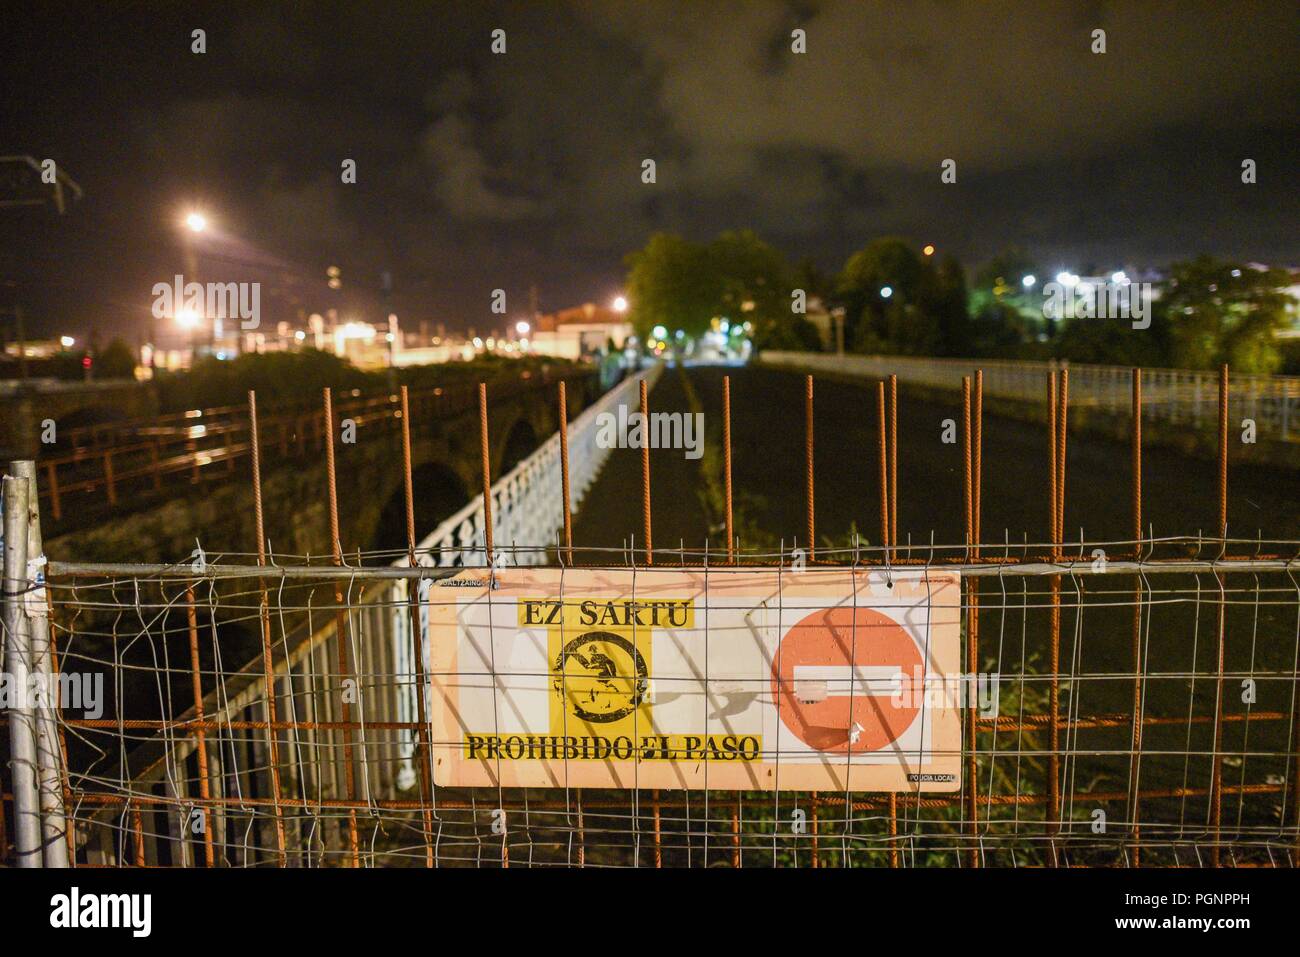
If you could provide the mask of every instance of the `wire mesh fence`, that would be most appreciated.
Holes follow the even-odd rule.
[[[959,789],[951,792],[707,788],[445,787],[435,783],[434,763],[465,742],[437,734],[431,717],[440,679],[433,644],[454,639],[430,624],[439,604],[462,599],[434,584],[487,569],[228,564],[135,571],[54,564],[45,594],[54,642],[69,856],[81,865],[314,866],[769,866],[1290,865],[1299,851],[1296,706],[1300,613],[1298,543],[1170,541],[1081,545],[1076,555],[1041,558],[1046,546],[1024,545],[970,562],[965,548],[823,550],[810,571],[871,575],[957,571],[963,593],[950,612],[960,629],[964,684]],[[696,600],[696,626],[716,649],[730,637],[706,623],[725,606],[727,575],[761,568],[777,588],[797,572],[788,553],[720,555],[673,551],[654,555],[655,566],[708,571]],[[728,693],[773,694],[770,682],[736,690],[733,676],[711,673],[705,655],[692,690],[722,713]],[[649,569],[608,551],[575,549],[577,566],[644,575]],[[791,752],[765,738],[761,758],[780,767]],[[494,704],[513,707],[509,687],[492,684]]]

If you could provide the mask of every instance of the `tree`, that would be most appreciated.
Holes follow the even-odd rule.
[[[969,295],[969,312],[977,318],[975,336],[996,354],[1007,356],[1017,354],[1009,335],[1018,335],[1020,344],[1030,344],[1038,340],[1040,333],[1049,334],[1051,329],[1043,314],[1041,289],[1045,279],[1036,262],[1022,249],[1012,246],[1003,250],[981,266],[974,274]],[[1024,280],[1032,275],[1034,282],[1031,286],[1024,286]]]
[[[941,344],[940,324],[934,310],[938,283],[933,267],[902,239],[888,237],[875,240],[849,258],[840,276],[839,291],[844,300],[854,351],[878,351],[930,355],[936,354]]]
[[[212,356],[203,357],[186,373],[159,379],[160,403],[163,411],[240,404],[247,401],[248,390],[255,390],[261,403],[265,405],[315,400],[326,385],[338,390],[382,388],[385,380],[382,375],[359,370],[345,359],[313,348],[294,352],[245,353],[232,360],[222,360]]]
[[[1169,364],[1167,344],[1167,324],[1161,316],[1153,314],[1151,327],[1144,330],[1134,330],[1131,318],[1083,317],[1067,320],[1063,329],[1055,341],[1053,351],[1056,356],[1082,363],[1135,366],[1163,366]]]
[[[733,322],[749,321],[752,328],[751,338],[756,349],[782,349],[807,350],[819,348],[819,338],[815,328],[803,315],[793,312],[791,293],[794,287],[793,276],[782,254],[750,231],[723,232],[707,246],[707,258],[722,290],[716,314]]]
[[[751,323],[753,342],[757,348],[816,348],[818,339],[815,328],[805,318],[792,312],[792,276],[782,254],[749,230],[723,232],[708,244],[695,244],[675,235],[660,233],[653,235],[644,248],[626,257],[630,270],[627,285],[631,307],[631,321],[640,338],[648,338],[655,326],[663,325],[670,335],[678,330],[695,337],[712,329],[714,319]]]
[[[710,266],[705,247],[669,233],[655,233],[644,248],[628,255],[626,261],[630,269],[627,283],[631,322],[639,338],[645,341],[656,325],[662,325],[671,333],[680,330],[690,335],[698,335],[708,330],[723,290],[719,278]]]
[[[1024,345],[1032,339],[1032,333],[1021,311],[1006,302],[990,299],[973,315],[970,332],[971,354],[979,357],[1024,358]]]
[[[976,271],[973,280],[973,289],[985,290],[1000,297],[1021,294],[1023,279],[1027,276],[1033,276],[1040,283],[1044,280],[1034,260],[1023,250],[1018,247],[1012,246],[1001,251]]]
[[[939,339],[939,355],[961,357],[971,355],[973,346],[965,273],[955,256],[947,255],[940,262],[935,274],[934,290],[924,298],[924,306],[933,313],[937,324]]]
[[[118,378],[133,378],[137,364],[135,353],[127,343],[120,338],[114,338],[95,358],[93,367],[96,377],[105,379]]]
[[[1283,269],[1258,269],[1205,256],[1171,265],[1169,278],[1163,283],[1159,311],[1168,322],[1172,363],[1180,368],[1210,369],[1226,363],[1235,371],[1250,373],[1273,373],[1283,365],[1283,354],[1275,334],[1287,321],[1286,309],[1295,300],[1284,291],[1291,281]]]

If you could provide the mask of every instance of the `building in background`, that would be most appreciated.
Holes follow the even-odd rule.
[[[621,351],[633,333],[632,324],[626,319],[626,308],[603,307],[589,302],[580,306],[537,316],[533,327],[526,334],[526,351],[574,360],[606,352],[612,341],[614,351]]]

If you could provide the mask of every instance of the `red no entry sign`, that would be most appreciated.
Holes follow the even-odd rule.
[[[922,703],[919,687],[923,656],[915,641],[902,626],[881,612],[868,608],[839,607],[812,612],[783,636],[773,663],[773,690],[780,719],[786,728],[812,749],[832,753],[860,753],[885,749],[913,724]]]

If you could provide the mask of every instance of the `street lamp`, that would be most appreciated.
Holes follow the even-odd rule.
[[[195,209],[187,213],[182,222],[184,228],[181,241],[187,282],[200,282],[196,245],[197,238],[208,231],[210,224],[205,213]],[[200,316],[193,310],[178,310],[175,318],[178,324],[191,331],[191,365],[197,360],[199,346],[197,333]],[[208,348],[212,346],[216,331],[214,323],[209,329]],[[182,314],[187,312],[191,314],[183,318]]]
[[[622,313],[627,311],[628,306],[628,302],[625,297],[620,295],[613,300],[612,307],[615,312]]]

